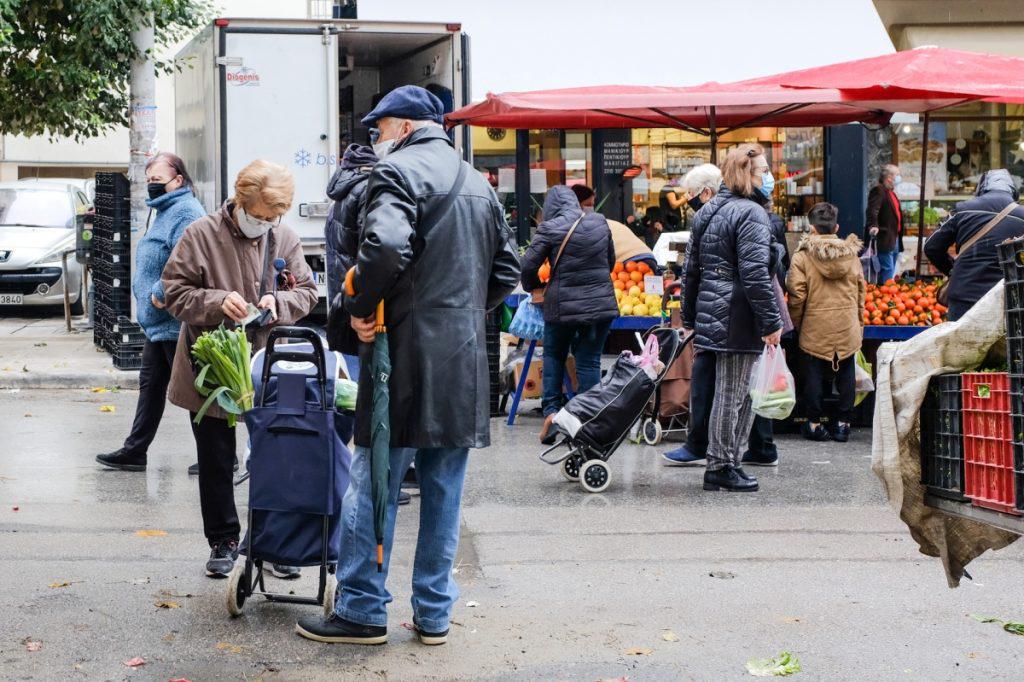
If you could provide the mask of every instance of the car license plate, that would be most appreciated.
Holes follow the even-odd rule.
[[[314,273],[314,278],[319,297],[326,297],[327,295],[326,273],[322,271]]]
[[[0,294],[0,305],[23,305],[23,294]]]

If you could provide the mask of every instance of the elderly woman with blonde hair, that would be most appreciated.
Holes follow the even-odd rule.
[[[317,302],[317,291],[296,234],[280,220],[292,205],[294,182],[290,172],[282,166],[258,159],[241,170],[236,178],[234,195],[216,212],[192,223],[186,230],[167,263],[162,276],[167,310],[182,323],[175,354],[168,396],[170,402],[189,411],[198,454],[200,501],[205,535],[212,550],[205,572],[212,577],[224,577],[232,571],[241,528],[234,503],[232,475],[236,452],[235,430],[227,425],[226,414],[214,405],[197,425],[194,418],[204,401],[193,386],[195,377],[189,354],[194,343],[203,332],[245,320],[251,305],[270,312],[271,323],[249,333],[254,350],[264,347],[272,324],[293,324],[307,315]],[[286,266],[279,273],[272,263],[282,258]]]

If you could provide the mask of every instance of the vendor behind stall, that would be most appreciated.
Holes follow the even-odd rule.
[[[654,255],[646,243],[642,240],[625,224],[607,218],[614,245],[616,262],[644,262],[650,267],[652,272],[658,272],[658,266]],[[595,191],[585,184],[576,184],[571,187],[584,213],[595,212]]]

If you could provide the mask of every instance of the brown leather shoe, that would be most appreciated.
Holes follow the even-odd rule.
[[[553,414],[546,417],[540,433],[540,442],[544,445],[554,445],[556,438],[556,433],[553,424],[554,415]]]

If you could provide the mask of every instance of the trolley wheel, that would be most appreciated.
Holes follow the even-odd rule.
[[[649,418],[643,422],[642,432],[644,441],[650,446],[656,446],[661,442],[663,435],[663,430],[659,420],[656,418]]]
[[[333,574],[329,573],[326,578],[323,603],[323,613],[325,617],[329,617],[334,612],[337,586],[337,579]]]
[[[584,490],[591,493],[598,493],[602,492],[609,486],[611,478],[609,468],[605,461],[598,459],[594,459],[586,462],[580,470],[579,481]]]
[[[245,561],[240,562],[236,562],[229,576],[228,583],[227,599],[226,601],[229,614],[233,617],[237,617],[241,615],[243,606],[247,596],[248,586],[245,576]]]
[[[570,455],[561,463],[560,471],[565,479],[571,482],[577,482],[580,478],[580,470],[583,463],[583,457],[580,455]]]

